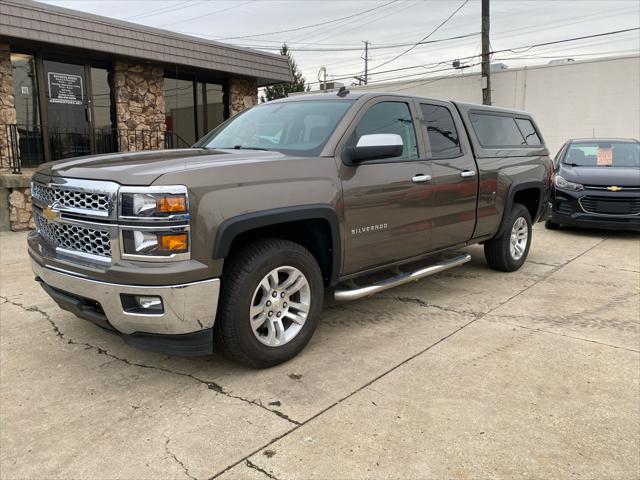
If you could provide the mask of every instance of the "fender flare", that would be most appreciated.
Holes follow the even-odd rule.
[[[539,215],[544,202],[543,196],[545,190],[543,181],[535,180],[537,181],[528,181],[512,183],[509,188],[509,190],[502,215],[500,225],[498,230],[494,237],[498,237],[504,234],[505,230],[505,218],[511,210],[513,206],[513,200],[517,192],[527,189],[534,188],[539,190],[538,210],[531,223],[535,223]]]
[[[330,231],[332,254],[330,285],[334,285],[337,281],[340,272],[341,260],[341,253],[340,230],[337,212],[332,206],[323,204],[311,204],[258,211],[239,215],[227,219],[222,222],[217,230],[214,242],[213,259],[222,259],[228,256],[233,241],[238,235],[258,228],[302,220],[324,220],[328,223]]]

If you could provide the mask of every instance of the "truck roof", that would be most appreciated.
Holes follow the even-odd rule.
[[[420,100],[445,101],[454,104],[467,110],[482,110],[500,112],[526,116],[531,117],[529,113],[524,111],[500,107],[471,103],[454,101],[447,99],[442,99],[390,92],[350,91],[347,87],[346,92],[343,96],[338,96],[338,92],[334,91],[301,95],[274,100],[267,103],[279,103],[295,101],[322,100],[332,99],[353,100],[374,98],[384,96],[403,98],[412,98]]]

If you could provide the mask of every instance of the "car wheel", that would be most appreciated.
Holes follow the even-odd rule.
[[[560,225],[557,223],[553,222],[550,220],[546,220],[545,223],[545,228],[551,230],[556,230],[560,228]]]
[[[505,220],[506,223],[504,233],[500,236],[489,241],[484,244],[484,251],[487,262],[491,268],[502,271],[509,272],[517,270],[523,265],[528,255],[531,241],[532,226],[530,214],[526,207],[520,204],[514,204],[512,210]]]
[[[297,355],[309,341],[317,327],[323,302],[324,290],[321,271],[313,255],[303,247],[290,241],[275,239],[265,239],[250,244],[238,250],[228,259],[223,271],[221,295],[214,331],[216,346],[232,359],[254,368],[266,368],[286,361]]]

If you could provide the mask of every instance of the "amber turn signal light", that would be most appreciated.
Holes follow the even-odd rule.
[[[186,197],[183,195],[176,195],[174,196],[162,196],[157,198],[156,203],[156,211],[162,213],[187,213]]]
[[[187,251],[188,247],[188,237],[187,233],[182,233],[178,234],[168,234],[159,236],[159,249],[164,251],[177,253]]]

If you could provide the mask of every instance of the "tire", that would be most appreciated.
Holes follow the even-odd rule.
[[[546,220],[545,223],[545,228],[551,230],[558,230],[560,227],[561,226],[557,223],[553,222],[550,220]]]
[[[490,267],[496,270],[510,272],[518,270],[524,263],[528,255],[531,242],[532,226],[531,218],[528,209],[521,204],[514,204],[512,210],[505,219],[505,228],[504,233],[500,236],[492,239],[484,244],[484,251],[486,260]],[[520,245],[521,251],[516,249],[514,254],[511,247],[512,235],[516,222],[520,228],[519,231],[522,232],[526,223],[526,245],[516,242]]]
[[[249,244],[238,250],[228,259],[223,272],[221,293],[214,333],[215,346],[231,359],[254,368],[267,368],[284,362],[296,356],[306,345],[311,338],[318,324],[323,303],[324,289],[321,270],[312,254],[302,246],[293,242],[279,239],[264,239]],[[288,293],[306,281],[306,285],[290,295]],[[287,281],[295,284],[286,287]],[[297,309],[294,304],[305,308]],[[299,274],[305,277],[301,281]]]

